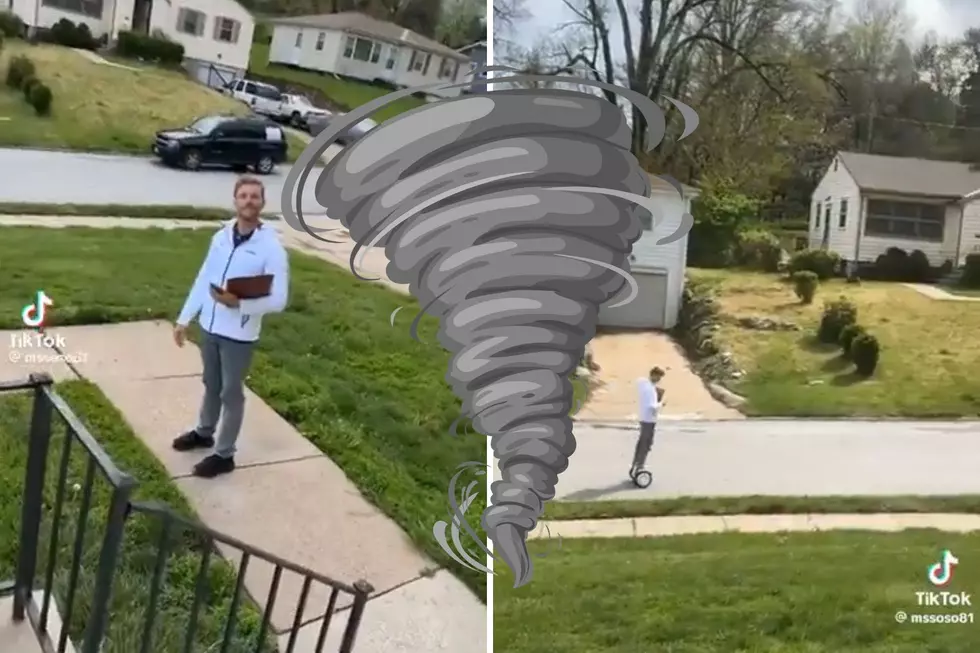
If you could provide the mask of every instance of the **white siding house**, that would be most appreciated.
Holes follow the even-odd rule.
[[[883,156],[840,151],[834,158],[812,195],[809,223],[809,247],[828,249],[840,255],[846,262],[871,263],[893,246],[909,252],[920,249],[936,268],[948,261],[955,266],[963,265],[966,255],[980,250],[980,181],[980,173],[966,163]]]
[[[199,78],[212,66],[229,78],[240,75],[247,69],[255,20],[236,0],[11,0],[11,10],[23,20],[29,29],[50,27],[63,18],[73,22],[87,24],[95,38],[106,36],[110,42],[114,41],[120,32],[129,30],[149,34],[159,30],[185,47],[185,66]]]
[[[648,228],[633,246],[631,259],[631,273],[639,287],[639,293],[633,301],[622,306],[611,306],[626,298],[631,290],[627,287],[599,309],[599,326],[618,328],[670,329],[676,324],[684,285],[684,276],[686,265],[688,235],[672,243],[657,245],[658,241],[674,233],[680,225],[684,214],[691,212],[691,200],[699,194],[695,188],[683,186],[684,194],[682,198],[673,186],[657,177],[653,177],[651,197],[658,200],[663,212],[662,218]]]
[[[356,12],[343,12],[335,14],[282,18],[271,21],[273,31],[268,62],[340,75],[368,82],[379,80],[397,87],[411,87],[442,82],[448,84],[464,81],[470,71],[469,57],[428,38],[394,24],[374,19]],[[461,88],[433,89],[429,93],[442,97],[454,97],[460,94]]]

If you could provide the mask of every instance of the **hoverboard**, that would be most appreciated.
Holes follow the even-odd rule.
[[[631,480],[636,487],[643,489],[649,487],[652,483],[653,478],[652,473],[644,469],[631,471]]]

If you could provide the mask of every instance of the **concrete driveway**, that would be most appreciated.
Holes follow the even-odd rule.
[[[187,205],[230,208],[232,188],[237,173],[223,169],[192,172],[163,166],[155,158],[23,149],[0,148],[0,168],[3,172],[3,182],[0,186],[0,202],[156,205]],[[267,188],[267,210],[274,212],[280,211],[283,184],[290,166],[282,164],[274,174],[262,178]],[[313,188],[318,175],[312,174],[304,190],[302,207],[305,211],[324,212],[314,199]]]
[[[696,419],[741,419],[741,413],[722,404],[713,398],[698,375],[693,371],[682,350],[670,336],[660,332],[645,331],[641,332],[599,333],[591,342],[593,359],[601,368],[596,375],[599,385],[593,389],[588,400],[576,417],[581,420],[603,422],[635,421],[637,417],[637,379],[648,375],[650,369],[657,365],[668,372],[660,385],[666,391],[663,415]]]
[[[955,422],[768,420],[749,419],[726,421],[661,421],[648,463],[655,482],[645,491],[634,487],[626,478],[636,440],[636,430],[575,424],[577,448],[566,471],[559,477],[556,499],[575,501],[664,498],[684,496],[750,496],[937,495],[980,494],[980,474],[976,473],[980,456],[980,422]]]

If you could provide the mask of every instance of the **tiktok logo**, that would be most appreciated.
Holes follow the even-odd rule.
[[[958,565],[959,561],[950,550],[944,550],[940,562],[934,564],[929,567],[927,575],[930,582],[936,586],[943,586],[948,584],[952,577],[953,568]]]
[[[23,308],[22,313],[22,321],[26,326],[37,328],[42,327],[46,318],[47,310],[47,306],[53,306],[54,302],[43,290],[38,290],[34,301]]]

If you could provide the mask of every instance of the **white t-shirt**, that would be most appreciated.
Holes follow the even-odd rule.
[[[656,423],[661,404],[659,400],[656,385],[647,377],[643,377],[637,380],[637,384],[639,389],[639,421],[645,423]]]

